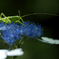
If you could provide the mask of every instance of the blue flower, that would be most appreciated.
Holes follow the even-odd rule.
[[[36,24],[33,22],[30,23],[30,21],[26,21],[23,23],[27,26],[25,26],[21,24],[13,23],[14,22],[4,25],[4,23],[2,23],[0,24],[1,28],[2,33],[1,31],[2,35],[1,37],[4,41],[5,42],[9,44],[12,45],[14,44],[16,40],[21,39],[23,38],[20,36],[24,35],[22,36],[26,35],[27,37],[34,38],[40,37],[43,33],[42,34],[43,31],[41,27],[41,25]],[[3,24],[3,25],[2,26],[2,24]]]
[[[21,32],[19,33],[24,34],[28,37],[33,37],[31,38],[40,37],[43,33],[42,34],[43,31],[41,27],[41,25],[36,24],[33,22],[30,23],[30,21],[26,21],[23,23],[27,26],[26,27],[22,25],[20,27]]]
[[[5,42],[11,45],[12,45],[16,42],[15,41],[19,39],[19,38],[22,39],[19,35],[19,29],[18,31],[16,30],[20,27],[16,24],[14,23],[10,24],[3,25],[5,26],[5,30],[3,31],[2,29],[2,36],[1,37],[4,41]]]

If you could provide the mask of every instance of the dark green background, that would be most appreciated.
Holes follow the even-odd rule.
[[[34,13],[46,13],[50,14],[48,13],[57,14],[58,15],[59,13],[59,0],[0,0],[0,13],[4,12],[3,13],[7,16],[10,16],[19,15],[18,12],[18,10],[20,10],[21,16],[25,14]],[[24,53],[24,55],[22,56],[17,57],[16,59],[58,59],[59,57],[59,45],[52,45],[44,43],[38,41],[33,39],[31,42],[31,40],[27,40],[21,47],[23,49]],[[50,16],[52,15],[48,16],[50,15],[34,15],[32,16],[25,17],[22,19],[26,20],[30,20],[29,21],[41,24],[42,28],[43,26],[43,31],[44,35],[43,36],[52,38],[57,39],[59,39],[59,28],[58,30],[59,26],[59,20],[58,22],[59,18],[58,16]],[[4,49],[7,48],[7,47],[0,42],[0,49]],[[6,58],[9,59],[11,59],[11,57]]]

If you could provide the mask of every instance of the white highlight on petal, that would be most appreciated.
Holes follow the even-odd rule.
[[[42,40],[38,39],[39,41],[51,44],[59,44],[59,40],[51,38],[45,37],[41,37]]]
[[[8,50],[4,49],[2,50],[0,50],[0,59],[5,59],[7,56]]]
[[[53,44],[55,43],[55,40],[51,38],[45,37],[41,37],[45,42]]]
[[[7,56],[20,56],[24,54],[24,53],[21,48],[17,48],[19,49],[15,49],[10,51],[6,49],[1,49],[0,52],[0,59],[6,59]]]
[[[59,44],[59,40],[56,40],[55,38],[55,44]]]
[[[6,54],[9,56],[20,56],[24,54],[24,53],[21,48],[19,49],[12,50]]]

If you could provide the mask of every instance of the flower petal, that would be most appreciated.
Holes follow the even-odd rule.
[[[0,50],[0,59],[5,59],[7,56],[8,50],[4,49],[2,50]]]
[[[20,56],[24,54],[24,53],[21,48],[13,50],[12,50],[7,53],[8,56]]]

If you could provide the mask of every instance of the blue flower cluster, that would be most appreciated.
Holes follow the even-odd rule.
[[[33,22],[30,23],[30,21],[25,21],[24,23],[26,26],[19,24],[11,22],[11,23],[5,25],[4,22],[0,23],[0,29],[1,37],[4,41],[5,42],[11,45],[13,45],[14,44],[16,40],[21,39],[23,38],[20,36],[25,35],[28,37],[35,38],[36,37],[40,37],[41,36],[43,31],[41,27],[41,25],[37,25]]]

